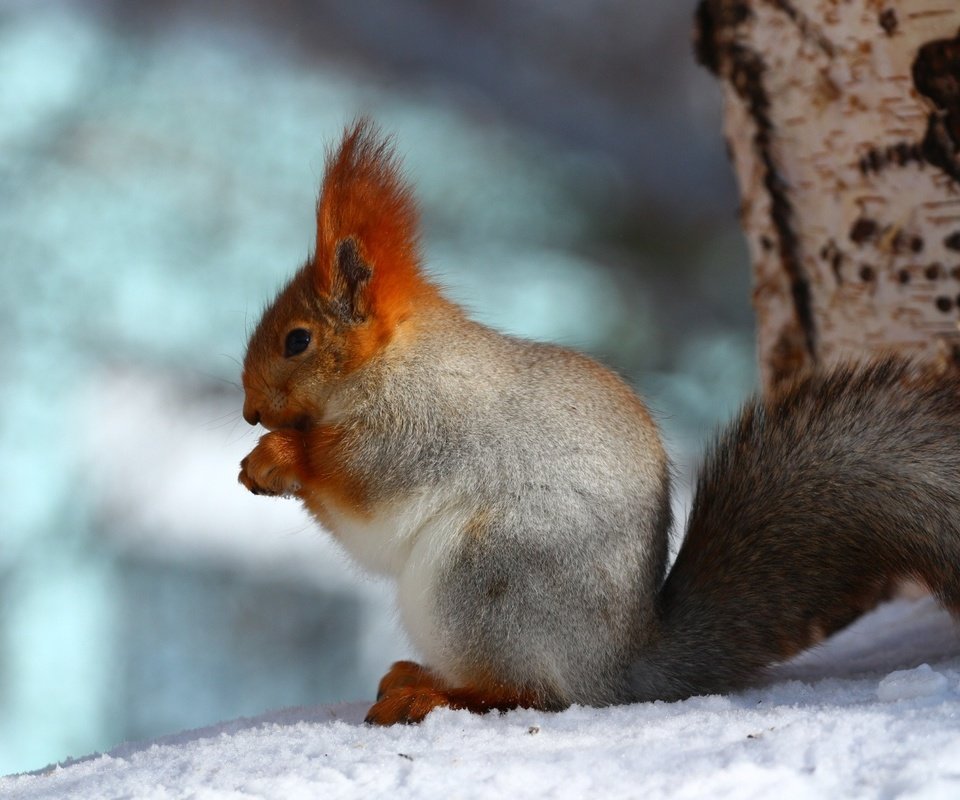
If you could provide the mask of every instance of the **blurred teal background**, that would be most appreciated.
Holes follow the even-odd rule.
[[[249,496],[236,483],[237,464],[258,437],[240,418],[239,361],[260,309],[311,248],[315,196],[326,149],[358,113],[369,113],[395,137],[423,207],[425,254],[432,273],[479,318],[501,329],[583,348],[615,367],[645,394],[663,427],[682,478],[717,422],[729,416],[755,381],[748,263],[735,219],[736,193],[723,150],[718,86],[693,60],[690,44],[694,0],[531,0],[418,0],[331,2],[8,2],[0,4],[0,420],[0,774],[31,769],[119,744],[279,707],[371,698],[380,673],[395,658],[412,655],[395,625],[388,588],[361,575],[292,503]]]

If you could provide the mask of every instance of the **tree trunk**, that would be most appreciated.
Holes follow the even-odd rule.
[[[758,348],[764,387],[768,390],[800,371],[884,350],[897,350],[941,364],[960,356],[960,0],[702,0],[697,13],[699,59],[722,79],[725,102],[725,130],[742,197],[741,216],[754,268],[754,303],[758,319]]]

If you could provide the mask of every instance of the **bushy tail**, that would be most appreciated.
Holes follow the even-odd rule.
[[[661,628],[654,644],[634,667],[631,678],[635,699],[674,698],[735,690],[758,679],[766,666],[789,658],[845,626],[884,597],[896,581],[909,576],[926,585],[951,612],[960,614],[960,374],[932,376],[898,359],[884,359],[865,366],[845,368],[801,381],[771,401],[754,400],[714,445],[701,469],[685,541],[660,594]]]

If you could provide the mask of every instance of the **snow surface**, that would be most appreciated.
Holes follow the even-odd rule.
[[[960,798],[960,629],[930,598],[886,604],[820,648],[783,667],[771,685],[735,695],[693,698],[679,703],[650,703],[602,709],[575,707],[557,714],[525,710],[481,717],[447,710],[434,711],[421,725],[377,729],[361,723],[367,704],[285,710],[136,744],[34,773],[0,779],[0,796],[11,800],[49,798],[328,798],[370,796],[455,798],[510,797],[779,798]]]

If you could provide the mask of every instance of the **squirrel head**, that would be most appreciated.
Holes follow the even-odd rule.
[[[244,417],[248,422],[272,429],[292,427],[306,429],[323,420],[329,398],[343,382],[386,349],[403,326],[435,291],[421,273],[418,243],[418,216],[412,193],[404,181],[390,141],[364,118],[347,129],[339,148],[328,157],[317,209],[316,251],[267,308],[249,341],[243,369]]]

